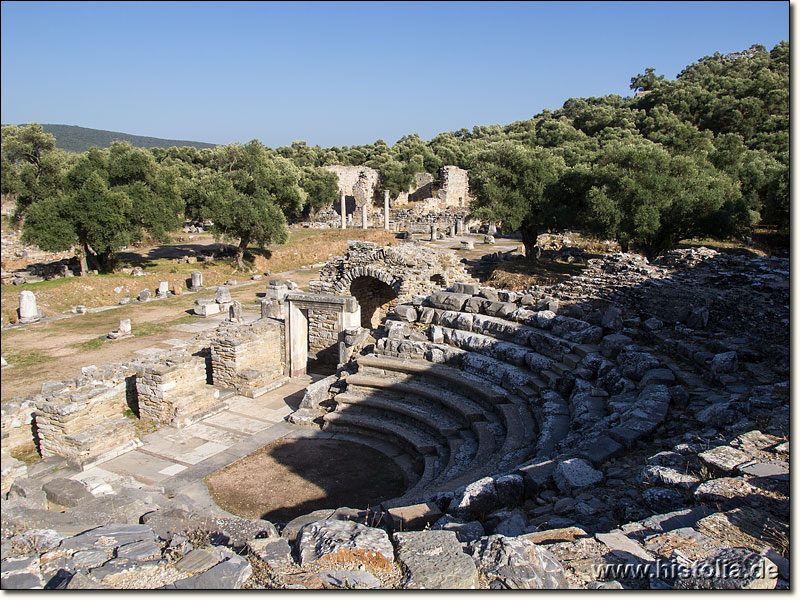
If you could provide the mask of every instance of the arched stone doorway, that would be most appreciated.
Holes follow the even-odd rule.
[[[388,311],[396,305],[398,294],[390,285],[372,276],[361,276],[355,278],[350,285],[350,294],[356,298],[361,308],[361,326],[368,329],[376,329]]]

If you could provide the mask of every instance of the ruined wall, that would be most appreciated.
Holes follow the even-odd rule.
[[[416,202],[425,200],[433,196],[433,182],[434,178],[432,174],[424,172],[415,174],[415,182],[412,184],[407,192],[401,192],[391,205],[396,206],[402,206],[412,202]]]
[[[4,402],[0,410],[0,447],[8,451],[25,446],[29,446],[32,442],[32,428],[33,416],[36,409],[35,403],[29,400],[22,400],[16,399],[9,402]]]
[[[41,455],[45,457],[57,455],[68,458],[73,465],[84,467],[115,457],[141,444],[137,438],[133,421],[125,417],[127,402],[127,384],[124,377],[120,377],[115,381],[107,382],[103,385],[91,384],[73,389],[67,388],[44,400],[37,402],[37,409],[34,415]]]
[[[371,242],[350,241],[345,256],[332,256],[320,271],[320,279],[310,282],[311,291],[325,294],[354,295],[358,300],[358,290],[351,289],[352,282],[361,277],[370,277],[391,287],[401,302],[409,301],[414,294],[425,294],[436,290],[440,287],[430,279],[437,275],[436,282],[444,281],[446,286],[455,281],[473,281],[454,252],[407,244],[397,247],[383,247]]]
[[[205,361],[202,357],[185,354],[165,359],[142,368],[141,373],[136,376],[136,385],[140,419],[177,427],[182,427],[208,415],[209,411],[223,408],[219,401],[219,391],[206,384],[206,368]]]
[[[255,397],[281,384],[285,366],[285,356],[283,349],[282,329],[280,323],[271,319],[262,319],[250,324],[225,323],[221,324],[211,344],[211,358],[213,383],[216,387],[234,389],[241,395]]]
[[[340,193],[344,192],[347,197],[354,197],[354,188],[362,172],[366,173],[367,180],[369,187],[373,193],[378,189],[380,178],[380,173],[378,170],[364,166],[354,166],[334,165],[321,167],[336,174],[338,178],[338,188]],[[334,202],[334,209],[338,209],[337,202]]]
[[[469,193],[469,182],[468,171],[454,166],[445,166],[440,169],[440,189],[438,194],[441,207],[468,207],[472,197]]]

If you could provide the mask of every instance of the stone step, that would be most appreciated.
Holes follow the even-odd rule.
[[[553,386],[557,383],[560,378],[560,375],[550,370],[546,370],[541,372],[541,374],[547,383],[548,386]]]
[[[550,366],[550,370],[560,376],[571,371],[572,370],[569,366],[564,363],[554,363]]]
[[[582,358],[578,355],[573,353],[569,353],[564,356],[562,360],[563,364],[567,365],[570,369],[574,369],[578,365]]]
[[[362,395],[362,390],[366,389],[368,394],[374,393],[370,388],[358,388],[352,389],[348,384],[348,392],[337,395],[334,400],[343,406],[337,407],[337,411],[352,410],[346,407],[368,407],[382,412],[393,413],[416,420],[426,429],[430,428],[444,438],[457,434],[465,425],[442,411],[410,402],[396,399],[388,399],[377,397],[373,395]]]
[[[423,491],[434,481],[441,471],[440,459],[434,455],[426,455],[424,458],[424,467],[422,475],[417,483],[406,491],[402,496],[396,499],[383,503],[384,507],[390,508],[407,504],[411,500],[422,498],[425,495]]]
[[[468,484],[489,474],[490,468],[495,458],[496,443],[494,435],[489,429],[487,423],[475,423],[478,442],[478,448],[472,461],[464,472],[456,477],[436,484],[429,487],[425,490],[429,496],[444,491],[452,491],[458,487]]]
[[[510,403],[499,406],[503,414],[503,421],[506,431],[506,436],[500,452],[503,456],[516,450],[529,446],[529,441],[526,437],[525,432],[525,426],[521,412],[521,407],[515,404]]]
[[[459,416],[467,423],[492,419],[493,411],[463,396],[429,383],[415,382],[406,374],[409,379],[380,377],[367,374],[356,374],[347,378],[348,386],[363,389],[381,390],[382,392],[391,396],[416,397],[438,404]]]
[[[580,357],[584,357],[588,354],[601,351],[600,350],[599,346],[592,344],[581,344],[575,346],[572,353]]]
[[[391,372],[397,372],[421,375],[429,378],[440,379],[454,385],[451,389],[457,389],[460,393],[492,405],[505,402],[505,393],[499,394],[499,389],[495,386],[465,377],[463,372],[457,369],[425,361],[399,359],[394,357],[369,355],[358,358],[358,364],[364,366]]]
[[[392,438],[396,438],[404,445],[422,455],[427,454],[435,454],[441,446],[432,436],[419,431],[415,428],[406,425],[399,422],[386,419],[347,413],[348,412],[331,412],[323,416],[323,430],[327,430],[326,426],[330,423],[339,423],[348,425],[357,429],[362,428],[383,433]]]
[[[537,376],[530,377],[529,383],[534,390],[539,393],[549,388],[547,383]]]

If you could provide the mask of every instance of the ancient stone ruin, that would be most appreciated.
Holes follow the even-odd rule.
[[[89,368],[70,381],[45,383],[40,394],[3,405],[3,587],[62,588],[122,587],[128,580],[171,589],[267,588],[546,589],[560,588],[617,589],[788,588],[788,416],[788,260],[724,255],[708,249],[674,250],[652,264],[642,257],[620,253],[587,259],[581,252],[557,250],[586,265],[580,276],[518,290],[493,289],[472,280],[454,254],[411,244],[391,248],[353,241],[344,256],[330,258],[309,294],[290,289],[288,282],[271,279],[261,302],[261,319],[229,321],[160,357]],[[329,507],[280,524],[234,516],[214,506],[200,480],[214,471],[279,435],[355,440],[390,457],[406,483],[401,494],[370,507]],[[304,371],[311,355],[330,359],[336,371],[306,387],[298,408],[284,421],[207,459],[165,468],[158,486],[116,480],[91,484],[70,478],[107,463],[142,443],[135,424],[170,424],[170,437],[191,423],[214,418],[243,398],[257,399]],[[27,467],[9,454],[33,436],[46,460]],[[215,303],[232,302],[223,290]],[[60,458],[67,464],[49,472]]]

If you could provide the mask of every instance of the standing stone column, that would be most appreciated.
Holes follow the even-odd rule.
[[[347,228],[346,212],[346,203],[345,199],[346,197],[343,191],[340,194],[340,208],[341,226],[342,230]]]
[[[368,225],[367,224],[367,208],[368,210],[367,204],[363,204],[365,205],[362,205],[362,229],[367,229]]]
[[[390,230],[389,215],[389,197],[390,193],[389,190],[384,190],[384,229]]]
[[[203,286],[203,281],[202,272],[198,271],[193,271],[191,274],[191,290],[200,290]]]
[[[436,233],[437,229],[435,224],[430,225],[430,241],[435,241],[436,239]]]
[[[39,320],[39,313],[36,300],[34,293],[28,290],[20,292],[18,313],[20,323],[31,323]]]
[[[464,234],[464,223],[463,219],[459,219],[457,220],[456,229],[456,234],[460,236]]]
[[[449,237],[455,237],[455,233],[456,231],[455,225],[450,225],[449,232]]]

